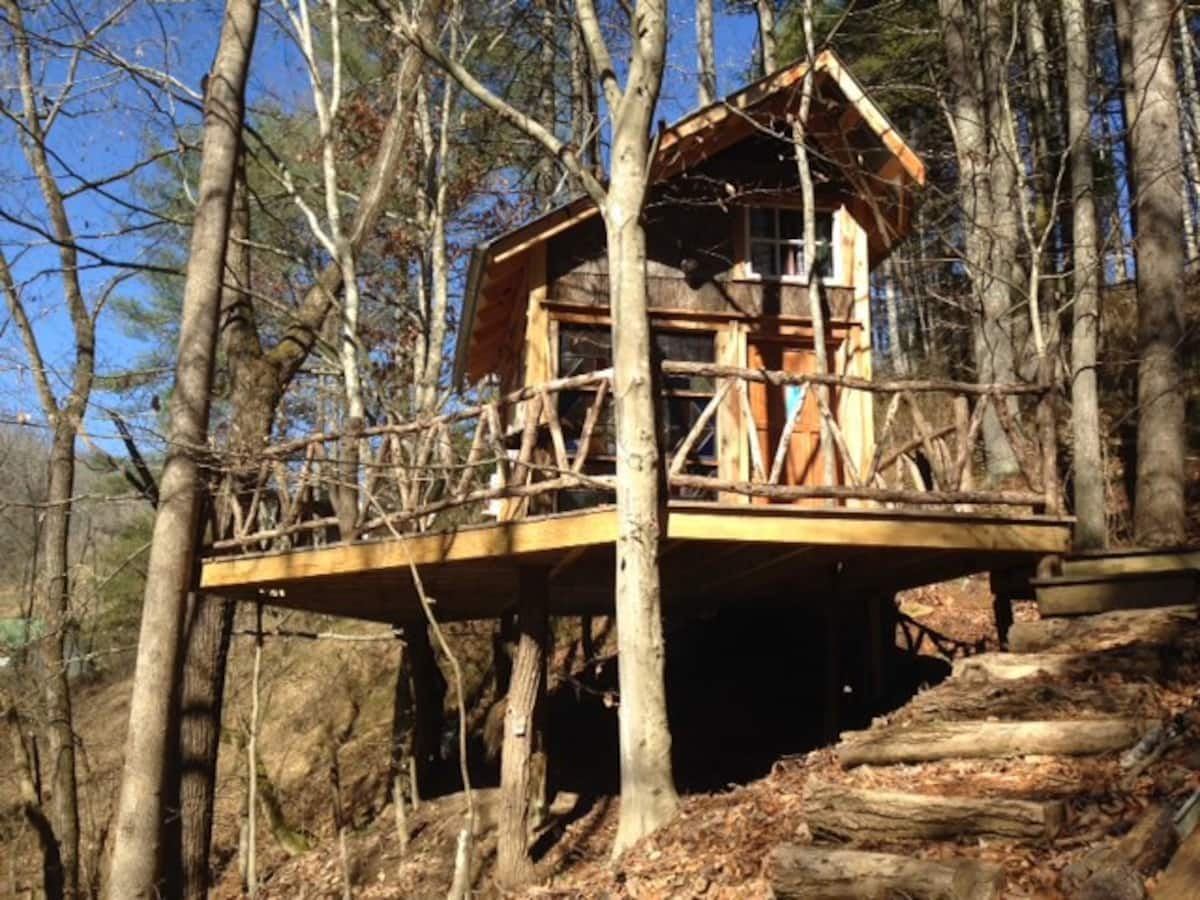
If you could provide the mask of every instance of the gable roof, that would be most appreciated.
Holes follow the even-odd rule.
[[[560,233],[598,215],[599,211],[592,199],[582,195],[518,227],[475,246],[470,261],[454,363],[454,384],[466,377],[476,379],[488,374],[471,363],[477,321],[490,303],[513,296],[512,280],[525,274],[520,259],[534,247]],[[807,61],[801,60],[772,73],[720,100],[691,112],[659,132],[651,179],[656,184],[688,170],[749,135],[756,127],[751,116],[782,98],[792,97],[808,71]],[[865,126],[886,152],[887,160],[879,169],[891,169],[889,176],[909,189],[926,184],[926,167],[833,50],[823,50],[814,61],[813,72],[834,85],[841,94],[854,126]],[[888,234],[872,235],[871,254],[878,259],[907,232],[907,221],[892,223]],[[855,156],[849,147],[842,147],[844,166],[862,165],[864,159]]]

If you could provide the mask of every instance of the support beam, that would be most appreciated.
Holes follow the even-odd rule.
[[[510,889],[529,882],[533,876],[533,865],[529,853],[530,834],[536,824],[540,808],[544,805],[545,779],[544,753],[537,759],[544,743],[540,738],[540,706],[544,691],[547,644],[548,577],[545,569],[521,568],[518,577],[518,644],[508,692],[501,761],[501,785],[496,878],[502,887]]]

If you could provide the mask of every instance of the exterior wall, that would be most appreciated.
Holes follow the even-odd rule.
[[[656,190],[646,209],[647,247],[651,313],[656,327],[666,330],[702,330],[713,334],[717,362],[747,367],[755,343],[802,351],[813,346],[807,286],[799,281],[758,276],[749,272],[747,220],[751,206],[798,207],[798,195],[794,188],[794,165],[764,163],[760,147],[749,161],[743,152],[719,154],[705,166],[700,185],[675,182]],[[517,383],[536,384],[558,376],[558,329],[562,323],[608,325],[607,259],[603,222],[595,215],[529,249],[526,282],[527,305],[522,342],[523,370]],[[871,371],[868,234],[851,210],[855,205],[836,180],[827,179],[820,189],[816,205],[834,216],[834,272],[824,285],[831,364],[836,373],[869,378]],[[764,400],[734,391],[724,401],[717,417],[718,474],[722,479],[745,480],[750,476],[751,456],[747,440],[754,410],[763,415]],[[861,474],[873,451],[873,409],[871,398],[861,392],[840,392],[835,413]],[[739,199],[729,203],[705,194],[714,184],[729,194],[732,172],[755,171],[758,182],[736,181]],[[747,502],[747,498],[730,496],[721,500]],[[791,364],[809,370],[791,354]]]

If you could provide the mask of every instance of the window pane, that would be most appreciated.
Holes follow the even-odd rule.
[[[802,240],[804,236],[804,223],[802,211],[787,209],[780,211],[780,238],[791,240]]]
[[[611,333],[609,328],[561,324],[559,330],[559,376],[565,377],[592,372],[611,366]]]
[[[764,242],[751,242],[751,264],[753,272],[767,276],[776,276],[780,274],[779,268],[776,261],[776,245]]]
[[[816,233],[818,242],[832,242],[833,230],[833,217],[831,213],[818,213],[816,221]]]
[[[755,208],[750,210],[750,233],[752,237],[775,238],[775,221],[774,210],[765,208]]]

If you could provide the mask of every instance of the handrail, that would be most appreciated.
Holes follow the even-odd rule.
[[[710,379],[714,392],[680,440],[663,450],[665,479],[671,493],[741,502],[766,501],[850,503],[882,506],[1017,507],[1059,513],[1053,391],[1041,384],[980,384],[940,379],[870,380],[848,376],[776,371],[706,363],[663,362],[663,375]],[[580,504],[614,493],[616,479],[596,467],[614,455],[612,368],[527,386],[489,401],[449,409],[439,415],[345,431],[326,431],[276,443],[252,458],[234,453],[214,454],[213,477],[217,511],[212,552],[257,551],[323,542],[369,539],[394,529],[426,532],[452,528],[487,516],[509,521],[553,512],[569,498]],[[790,483],[783,471],[806,408],[828,427],[809,430],[818,446],[809,454],[834,453],[842,484]],[[982,454],[983,421],[991,414],[1014,449],[1024,488],[976,486],[973,475]],[[882,423],[866,441],[850,442],[838,420],[839,399],[823,403],[811,384],[831,386],[842,399],[858,391],[888,402]],[[750,408],[751,390],[779,390],[800,387],[771,446],[762,446]],[[931,395],[949,396],[955,422],[932,427],[918,398]],[[721,443],[754,464],[736,471],[725,461],[699,458],[700,452],[721,430]],[[1036,428],[1020,432],[1016,400],[1037,400]]]

